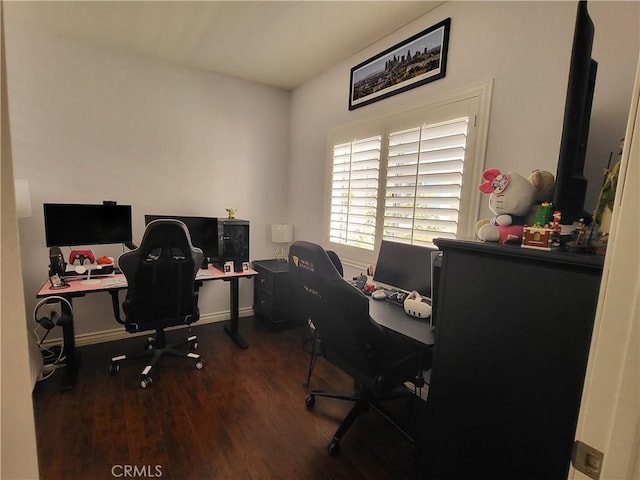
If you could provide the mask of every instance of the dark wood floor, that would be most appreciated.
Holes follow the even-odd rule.
[[[272,332],[259,319],[241,318],[241,332],[250,343],[249,349],[240,350],[225,333],[221,323],[193,327],[199,339],[198,351],[207,361],[204,370],[196,370],[192,361],[174,358],[163,359],[153,376],[153,386],[145,391],[139,387],[139,375],[144,361],[126,363],[116,376],[108,376],[110,357],[120,353],[130,353],[144,346],[144,336],[80,348],[81,366],[76,387],[71,391],[59,392],[59,378],[53,377],[37,384],[33,393],[41,480],[100,479],[124,478],[128,467],[129,477],[175,479],[401,479],[410,477],[411,453],[406,439],[373,411],[361,416],[341,442],[341,452],[336,456],[328,455],[327,445],[333,433],[352,405],[339,401],[319,397],[313,410],[305,409],[306,390],[302,385],[306,377],[309,355],[302,347],[306,331],[301,328]],[[353,381],[321,357],[316,366],[311,387],[349,391]],[[184,330],[168,334],[169,342],[183,336]]]

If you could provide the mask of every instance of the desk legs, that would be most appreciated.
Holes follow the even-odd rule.
[[[248,343],[239,333],[238,324],[239,326],[239,278],[235,277],[230,279],[230,321],[224,328],[226,332],[238,346],[242,349],[248,348]]]
[[[78,368],[78,357],[75,345],[74,320],[72,316],[71,322],[63,326],[63,340],[64,344],[65,366],[62,370],[62,379],[61,390],[66,391],[72,389],[75,385]],[[71,298],[67,299],[71,302]]]

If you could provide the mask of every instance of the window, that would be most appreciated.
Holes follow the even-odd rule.
[[[458,231],[458,223],[464,164],[469,118],[463,117],[432,125],[426,125],[388,134],[387,180],[384,209],[384,225],[381,239],[399,241],[420,245],[431,246],[435,237],[455,238]]]
[[[484,166],[484,154],[488,129],[489,106],[492,82],[487,82],[415,108],[333,129],[329,134],[330,168],[328,223],[328,238],[330,245],[341,256],[356,262],[373,262],[373,254],[382,239],[427,246],[432,246],[434,238],[442,237],[473,236],[480,198],[477,188]]]
[[[381,141],[381,135],[333,146],[333,162],[331,186],[330,241],[341,244],[373,250],[375,242],[379,179],[379,172]]]

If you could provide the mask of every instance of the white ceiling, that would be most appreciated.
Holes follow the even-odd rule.
[[[439,1],[140,1],[47,1],[41,2],[5,1],[5,23],[13,22],[76,39],[148,55],[161,59],[286,89],[293,89],[335,64],[340,62],[443,3]]]

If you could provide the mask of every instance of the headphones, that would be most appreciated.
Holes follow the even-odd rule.
[[[66,298],[59,296],[51,296],[43,299],[35,306],[33,315],[36,322],[48,331],[52,329],[56,326],[64,327],[72,321],[73,315],[73,311],[71,303]],[[55,304],[60,304],[60,312],[59,317],[55,311],[50,312],[50,316],[45,315],[40,317],[38,315],[39,310],[46,305],[52,305]]]

